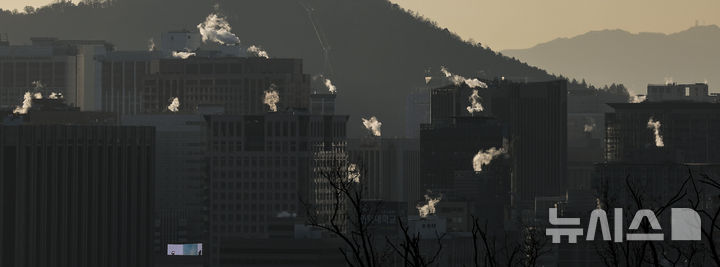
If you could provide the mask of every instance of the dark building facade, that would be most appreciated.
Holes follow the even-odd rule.
[[[467,109],[473,89],[466,86],[450,86],[433,89],[431,103],[431,128],[440,129],[460,125],[459,121],[469,117],[492,117],[499,122],[506,124],[509,130],[507,135],[493,134],[496,138],[491,141],[476,135],[470,134],[468,141],[482,139],[495,144],[485,144],[500,148],[501,144],[497,143],[498,136],[505,136],[509,141],[508,153],[511,157],[512,173],[511,181],[513,198],[513,204],[526,208],[530,207],[537,197],[565,195],[567,188],[567,82],[563,80],[543,82],[518,83],[497,81],[488,81],[489,88],[477,90],[484,108],[482,112],[469,113]],[[453,139],[446,134],[438,134],[437,139]],[[428,178],[430,182],[444,180],[437,178]],[[468,150],[468,147],[460,147],[458,151]],[[466,170],[473,165],[469,165],[459,170]],[[471,163],[472,155],[466,160]],[[481,146],[473,149],[489,148]]]
[[[421,171],[420,147],[418,139],[404,139],[367,137],[367,138],[348,140],[349,161],[362,169],[363,175],[359,181],[363,186],[367,198],[392,202],[401,202],[409,205],[405,210],[415,210],[416,195],[425,191],[419,187],[419,182],[422,176]]]
[[[1,200],[0,265],[5,266],[152,266],[152,228],[154,172],[154,128],[148,127],[36,125],[0,126],[0,150]]]
[[[183,261],[173,261],[167,255],[167,244],[208,244],[209,235],[208,214],[208,182],[206,148],[207,150],[206,122],[204,116],[199,114],[177,113],[167,113],[163,114],[123,116],[122,125],[135,126],[150,126],[155,128],[156,140],[155,162],[156,166],[155,193],[154,204],[155,208],[154,223],[155,230],[154,241],[154,249],[156,266],[184,266]],[[189,264],[186,256],[184,264]]]
[[[210,187],[210,255],[212,263],[219,266],[244,266],[251,263],[235,259],[230,251],[241,243],[261,239],[293,239],[296,221],[304,225],[305,205],[313,205],[320,213],[331,210],[334,201],[318,172],[332,164],[346,161],[346,130],[347,116],[315,115],[299,112],[278,112],[261,115],[216,115],[207,117]]]
[[[698,163],[720,163],[720,138],[717,134],[720,130],[720,104],[703,102],[681,102],[614,103],[609,105],[614,108],[615,112],[606,114],[606,136],[605,159],[609,161],[631,161],[645,158],[647,151],[652,150],[665,155],[666,159],[677,162]],[[656,147],[654,129],[648,128],[648,122],[651,118],[655,121],[660,122],[659,132],[664,143],[664,147]]]

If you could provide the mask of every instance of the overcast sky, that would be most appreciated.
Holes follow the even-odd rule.
[[[694,25],[696,21],[706,24],[720,24],[720,0],[390,0],[404,7],[418,12],[438,22],[442,27],[446,27],[467,39],[471,38],[496,50],[516,48],[525,48],[560,37],[571,37],[591,30],[614,29],[623,29],[632,32],[654,32],[671,33],[681,31]],[[0,8],[7,9],[16,8],[20,10],[26,5],[39,6],[51,2],[51,0],[0,0]]]

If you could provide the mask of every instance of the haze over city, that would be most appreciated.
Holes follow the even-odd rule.
[[[0,9],[0,267],[305,267],[688,266],[720,266],[720,102],[720,28],[711,21],[720,5],[709,1],[586,1],[280,0],[84,0],[79,3],[58,0],[49,4],[3,1]]]

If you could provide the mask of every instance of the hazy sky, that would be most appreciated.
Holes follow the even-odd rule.
[[[438,22],[442,27],[446,27],[466,38],[472,38],[496,50],[516,48],[525,48],[560,37],[571,37],[591,30],[614,29],[622,29],[634,32],[657,32],[670,33],[684,30],[698,22],[708,24],[720,24],[720,17],[717,13],[720,9],[720,0],[390,0],[406,8],[420,13]],[[51,2],[51,0],[0,0],[0,8],[7,9],[16,8],[20,10],[26,5],[39,6]]]

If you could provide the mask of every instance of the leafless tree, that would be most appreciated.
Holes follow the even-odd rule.
[[[378,252],[374,246],[375,238],[370,228],[374,224],[377,217],[378,203],[370,203],[365,200],[365,189],[351,177],[363,171],[355,170],[345,163],[338,163],[319,171],[322,180],[326,185],[326,193],[330,194],[332,202],[326,211],[319,210],[317,203],[308,203],[304,201],[308,225],[324,230],[341,239],[346,246],[339,249],[348,265],[352,267],[368,267],[381,266],[382,252]]]
[[[436,230],[434,239],[436,242],[436,246],[433,253],[428,253],[423,250],[422,242],[423,238],[419,232],[410,232],[409,227],[399,217],[397,221],[402,233],[401,240],[396,244],[388,237],[386,237],[386,241],[393,250],[402,260],[405,267],[427,267],[437,263],[440,257],[443,246],[442,241],[445,235],[445,234],[440,235]]]
[[[689,171],[689,178],[692,190],[688,200],[691,206],[701,217],[701,222],[704,218],[705,223],[702,223],[701,231],[707,251],[711,260],[716,266],[720,266],[720,254],[716,243],[720,228],[720,206],[718,202],[720,199],[720,182],[704,174],[699,175],[703,178],[696,179],[691,170]]]

